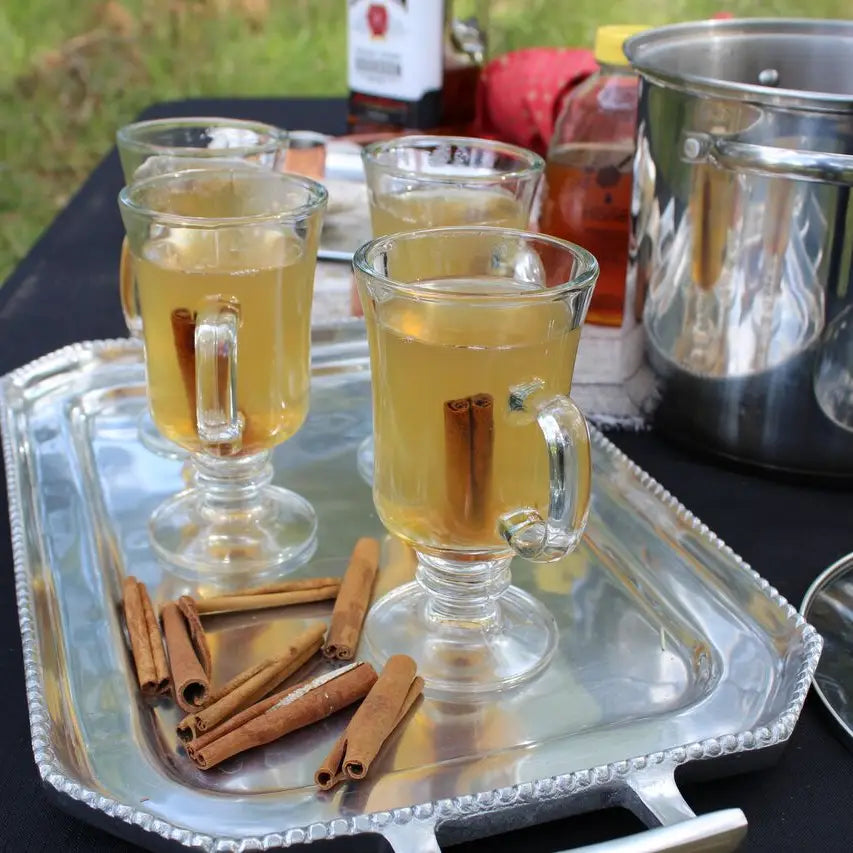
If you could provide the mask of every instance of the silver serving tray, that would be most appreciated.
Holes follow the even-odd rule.
[[[820,637],[783,598],[666,491],[599,434],[594,434],[595,487],[587,536],[578,552],[556,565],[515,564],[513,579],[552,609],[562,634],[554,664],[532,683],[487,703],[447,704],[427,698],[386,746],[366,782],[320,794],[311,783],[314,769],[349,717],[343,713],[204,774],[194,768],[176,743],[172,705],[147,706],[138,696],[117,608],[122,575],[131,572],[146,581],[157,601],[207,585],[173,575],[155,560],[148,545],[146,517],[161,499],[183,487],[182,464],[151,455],[136,440],[136,418],[145,404],[140,347],[125,340],[74,344],[4,377],[0,397],[17,590],[34,756],[47,790],[73,813],[153,849],[261,850],[344,836],[381,835],[399,852],[437,851],[443,845],[609,805],[625,805],[653,828],[643,834],[596,846],[595,850],[674,850],[701,841],[704,850],[733,850],[745,831],[745,818],[737,808],[695,818],[673,782],[676,769],[720,775],[769,762],[792,733],[822,648]],[[369,373],[363,324],[351,323],[315,332],[311,415],[303,430],[276,452],[276,479],[310,498],[320,516],[320,549],[300,575],[341,573],[357,535],[383,535],[368,489],[356,472],[356,449],[370,429]],[[261,657],[308,620],[329,614],[326,605],[308,605],[283,612],[220,617],[209,622],[217,680],[233,674],[250,655]],[[408,549],[386,536],[377,595],[411,577],[414,565]]]

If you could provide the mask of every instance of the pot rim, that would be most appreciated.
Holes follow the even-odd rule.
[[[632,66],[641,76],[660,85],[693,94],[712,95],[720,98],[750,102],[761,106],[840,113],[853,113],[853,95],[771,87],[755,84],[726,81],[700,75],[675,73],[662,68],[651,58],[642,56],[646,50],[667,41],[678,40],[693,36],[699,39],[712,37],[774,35],[830,36],[850,40],[850,52],[853,53],[853,20],[790,18],[736,18],[734,19],[694,21],[658,27],[630,37],[624,44],[624,52]]]

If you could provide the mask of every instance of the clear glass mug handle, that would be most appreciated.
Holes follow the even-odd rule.
[[[132,259],[126,235],[122,242],[119,273],[119,287],[121,306],[128,330],[132,337],[140,337],[142,332],[142,322],[139,310]]]
[[[229,445],[232,452],[239,449],[245,420],[239,411],[237,401],[237,371],[238,331],[240,320],[239,305],[223,300],[216,300],[204,304],[197,313],[194,337],[195,355],[196,403],[197,430],[200,439],[208,445]]]
[[[571,399],[562,395],[547,396],[542,393],[542,382],[536,381],[510,390],[510,411],[527,414],[535,418],[544,437],[549,459],[549,503],[547,519],[534,508],[527,507],[504,514],[499,519],[499,531],[514,552],[525,559],[537,562],[550,562],[561,558],[576,548],[582,537],[588,517],[591,479],[591,459],[589,430],[585,418]]]

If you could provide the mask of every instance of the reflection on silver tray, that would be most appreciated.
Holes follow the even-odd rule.
[[[78,343],[6,376],[2,386],[3,433],[18,595],[34,753],[41,776],[69,809],[111,829],[148,830],[135,840],[212,850],[262,850],[312,840],[372,832],[384,835],[397,851],[437,851],[435,833],[447,844],[606,805],[626,805],[652,827],[654,850],[714,837],[720,849],[733,849],[746,824],[737,808],[696,818],[678,794],[672,775],[681,764],[721,773],[764,764],[791,735],[822,647],[820,637],[777,593],[671,496],[599,434],[594,435],[595,487],[588,532],[580,551],[555,565],[514,564],[514,581],[548,605],[560,626],[560,647],[552,665],[531,684],[487,703],[450,704],[426,699],[380,755],[367,781],[324,794],[313,788],[312,772],[348,719],[347,711],[203,775],[186,759],[175,738],[176,711],[167,702],[150,708],[138,696],[116,606],[123,574],[132,572],[149,585],[156,602],[205,585],[176,576],[157,563],[149,548],[145,519],[157,502],[183,485],[181,463],[154,457],[136,442],[136,419],[145,399],[139,346],[127,341]],[[356,449],[370,429],[369,374],[363,326],[353,324],[315,332],[311,413],[303,430],[276,451],[276,478],[312,500],[321,522],[318,554],[300,575],[340,574],[357,535],[383,535],[367,487],[356,472]],[[233,615],[209,620],[217,681],[234,673],[250,653],[259,658],[309,620],[329,615],[319,603],[278,612]],[[377,595],[411,577],[412,557],[405,547],[386,536]]]
[[[853,749],[853,552],[841,558],[823,572],[814,582],[804,596],[801,609],[804,618],[809,619],[820,632],[824,641],[824,650],[814,677],[815,690],[839,726],[849,747]]]

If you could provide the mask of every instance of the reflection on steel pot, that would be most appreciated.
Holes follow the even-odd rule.
[[[629,39],[624,51],[641,76],[631,265],[628,286],[646,329],[648,359],[657,377],[655,398],[641,401],[664,430],[694,444],[744,461],[800,472],[853,476],[853,435],[838,424],[838,412],[853,411],[853,364],[838,365],[844,353],[853,354],[853,323],[838,318],[853,305],[853,206],[848,204],[853,176],[853,22],[755,19],[690,23],[651,30]]]

